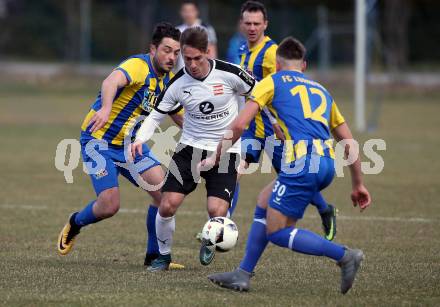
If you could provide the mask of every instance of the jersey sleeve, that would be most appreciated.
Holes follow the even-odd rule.
[[[168,87],[166,90],[162,91],[158,98],[154,107],[154,109],[160,113],[165,114],[171,113],[171,114],[177,109],[179,104],[178,100],[175,96],[175,89],[172,87]]]
[[[169,115],[177,114],[179,115],[183,115],[184,111],[183,106],[179,103],[178,103],[169,111],[168,112]]]
[[[184,114],[184,110],[182,106],[180,104],[180,110],[179,108],[176,114],[183,116]]]
[[[154,108],[157,112],[164,114],[173,114],[178,112],[180,107],[181,107],[179,95],[180,90],[179,89],[179,85],[175,82],[185,73],[181,69],[169,82],[164,90],[160,94],[156,101]]]
[[[329,126],[330,124],[330,129],[332,130],[338,126],[344,123],[345,121],[344,117],[343,117],[338,108],[335,102],[333,100],[331,108]]]
[[[115,70],[119,70],[124,73],[128,81],[129,85],[138,84],[142,84],[145,80],[146,76],[148,73],[148,66],[142,59],[136,58],[132,58],[125,61],[118,66]]]
[[[265,53],[263,61],[263,78],[264,78],[269,75],[276,72],[276,55],[277,45],[271,45],[273,46],[269,47]]]
[[[255,85],[256,81],[251,75],[241,68],[240,69],[237,65],[238,71],[236,75],[234,83],[236,92],[240,95],[247,95],[251,92]]]
[[[251,94],[249,98],[257,103],[260,107],[260,109],[264,109],[263,108],[271,103],[274,95],[274,82],[272,76],[269,76],[257,83]]]

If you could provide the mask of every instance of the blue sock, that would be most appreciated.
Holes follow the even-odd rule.
[[[93,200],[81,211],[75,216],[75,224],[82,227],[90,224],[98,222],[100,219],[96,218],[94,214],[93,213],[93,204],[94,204],[96,200]]]
[[[229,217],[232,217],[234,211],[237,205],[239,196],[240,188],[240,184],[237,182],[235,189],[234,195],[232,200],[230,208],[228,209]]]
[[[320,192],[316,192],[311,202],[311,204],[318,208],[319,213],[323,213],[327,210],[328,206],[327,202],[325,200]]]
[[[159,254],[159,248],[157,240],[156,232],[156,228],[155,224],[157,212],[158,212],[158,208],[152,205],[150,205],[148,211],[146,219],[147,235],[147,253],[150,254]]]
[[[345,251],[344,247],[329,241],[318,235],[310,231],[302,229],[298,229],[293,227],[287,227],[269,235],[268,238],[271,242],[279,246],[291,249],[304,254],[329,257],[337,261],[341,260],[344,255]]]
[[[250,273],[253,271],[257,263],[265,249],[269,241],[268,242],[266,231],[266,209],[261,208],[257,205],[254,215],[254,220],[251,227],[247,242],[246,247],[245,255],[240,264],[240,268]]]

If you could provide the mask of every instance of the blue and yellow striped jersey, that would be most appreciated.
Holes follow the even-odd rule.
[[[249,49],[246,45],[241,56],[241,60],[240,64],[242,68],[250,73],[258,82],[270,74],[276,72],[276,54],[277,46],[275,42],[267,36],[265,36],[264,40],[259,44]],[[264,138],[273,134],[273,128],[268,116],[264,112],[260,112],[250,124],[248,128],[248,131],[258,138]]]
[[[331,135],[330,134],[331,130],[345,122],[345,121],[332,97],[323,86],[305,76],[302,72],[296,71],[280,71],[270,75],[257,84],[249,98],[259,104],[260,108],[267,107],[274,114],[286,137],[286,144],[290,143],[291,149],[287,148],[286,158],[287,162],[291,162],[307,153],[316,152],[323,156],[328,156],[334,158]]]
[[[108,122],[99,130],[93,133],[89,132],[90,127],[88,123],[93,115],[97,111],[101,108],[102,103],[101,98],[101,91],[98,95],[96,100],[85,118],[81,127],[83,135],[88,134],[92,137],[98,139],[103,139],[114,145],[123,145],[124,138],[131,128],[134,123],[136,118],[141,115],[147,115],[151,112],[156,98],[164,88],[172,77],[172,73],[168,73],[161,77],[157,76],[153,68],[149,54],[140,54],[131,57],[122,62],[115,70],[119,70],[124,73],[128,81],[128,85],[118,90],[114,99]]]

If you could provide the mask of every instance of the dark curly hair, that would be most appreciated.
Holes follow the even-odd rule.
[[[155,26],[152,37],[152,44],[156,46],[157,48],[162,41],[162,39],[167,37],[172,39],[176,41],[180,41],[180,35],[181,35],[180,31],[171,24],[167,22],[160,22]]]

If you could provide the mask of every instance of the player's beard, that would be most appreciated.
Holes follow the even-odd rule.
[[[168,70],[163,68],[160,64],[159,60],[155,57],[153,57],[153,65],[158,74],[162,75],[167,73],[172,69]],[[174,63],[169,63],[173,66]]]

